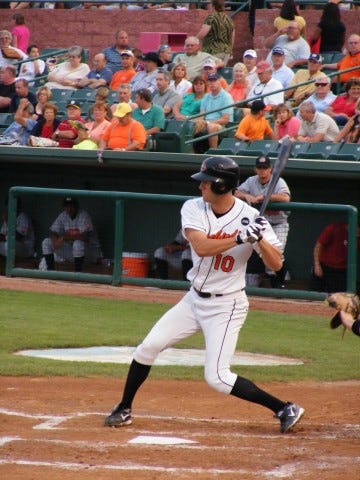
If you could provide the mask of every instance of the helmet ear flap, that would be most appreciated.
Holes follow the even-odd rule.
[[[218,195],[224,194],[230,191],[231,189],[223,180],[219,180],[215,182],[212,182],[211,184],[211,188],[212,192]]]

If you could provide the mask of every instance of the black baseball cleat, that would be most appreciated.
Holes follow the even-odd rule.
[[[303,408],[293,403],[287,402],[284,408],[275,415],[275,418],[278,418],[280,421],[280,432],[285,433],[291,431],[293,427],[297,424],[306,411]]]
[[[131,410],[130,408],[117,410],[117,406],[105,420],[104,422],[104,426],[113,427],[119,427],[129,425],[132,423]]]

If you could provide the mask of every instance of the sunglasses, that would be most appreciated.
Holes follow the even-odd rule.
[[[317,87],[322,86],[326,86],[330,84],[328,83],[315,83],[316,88]]]

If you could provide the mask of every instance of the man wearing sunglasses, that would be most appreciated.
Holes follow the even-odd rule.
[[[314,93],[307,99],[314,104],[316,111],[320,112],[324,112],[333,102],[337,98],[331,90],[331,82],[329,77],[325,76],[325,77],[320,78],[315,81],[315,88]]]

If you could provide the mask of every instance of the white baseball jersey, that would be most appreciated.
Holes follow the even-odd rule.
[[[260,255],[260,250],[258,244],[245,243],[231,248],[221,254],[211,257],[199,257],[192,248],[193,268],[189,271],[187,276],[190,282],[197,290],[214,294],[228,294],[238,292],[245,287],[245,280],[246,264],[254,249]],[[181,210],[182,227],[186,238],[186,228],[202,231],[210,238],[225,238],[234,237],[238,234],[246,231],[247,226],[255,220],[259,215],[258,211],[241,200],[234,197],[235,203],[229,212],[217,218],[210,205],[201,198],[192,199],[185,202]],[[280,248],[281,244],[269,224],[268,224],[262,236],[271,244]]]
[[[239,191],[255,196],[262,195],[266,196],[267,189],[272,177],[270,177],[269,183],[263,185],[260,183],[258,175],[255,175],[250,177],[238,187]],[[287,219],[289,212],[273,210],[267,210],[264,215],[271,225],[276,225],[284,223],[287,223]],[[275,186],[273,193],[276,194],[284,194],[291,196],[289,188],[287,184],[284,179],[280,178]]]
[[[80,209],[77,213],[73,220],[65,210],[58,216],[50,227],[50,231],[55,233],[60,236],[64,235],[65,231],[72,229],[78,229],[81,233],[88,232],[88,246],[99,246],[99,241],[90,216],[89,213],[84,210]]]

